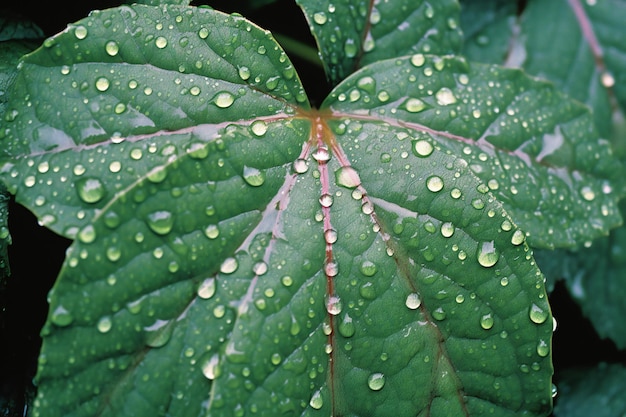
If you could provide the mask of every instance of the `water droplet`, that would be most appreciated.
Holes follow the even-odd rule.
[[[105,44],[105,50],[108,55],[113,56],[117,55],[119,51],[119,47],[118,44],[114,41],[110,41]]]
[[[355,57],[358,51],[358,46],[355,41],[355,40],[350,38],[345,41],[344,46],[344,52],[347,58],[351,58]]]
[[[267,271],[268,270],[268,266],[265,262],[261,261],[256,263],[255,263],[253,267],[253,272],[258,276],[264,275]],[[273,294],[273,290],[269,289],[269,293],[272,295],[265,294],[270,298]]]
[[[87,225],[79,231],[78,235],[77,235],[79,240],[83,243],[90,243],[94,241],[96,237],[96,232],[94,226],[90,224],[88,225]]]
[[[309,405],[314,409],[318,410],[322,408],[323,404],[323,399],[320,390],[317,390],[312,396],[309,402]]]
[[[426,157],[432,154],[432,153],[434,149],[433,145],[428,141],[426,140],[418,140],[413,143],[413,150],[415,155],[419,157]]]
[[[213,224],[207,226],[204,230],[204,232],[207,238],[211,239],[215,239],[219,236],[220,232],[220,231],[217,225]]]
[[[238,263],[237,259],[233,257],[230,257],[225,259],[222,263],[220,267],[220,272],[224,273],[225,274],[230,274],[236,271],[238,267]]]
[[[77,26],[76,25],[74,32],[75,37],[80,40],[85,39],[88,33],[87,28],[81,25]]]
[[[405,303],[406,307],[412,310],[419,308],[421,304],[421,300],[419,294],[415,293],[410,293],[407,297]]]
[[[446,222],[441,225],[441,229],[440,231],[443,237],[450,237],[454,234],[455,230],[455,229],[454,225],[450,222]]]
[[[613,87],[615,83],[615,79],[612,74],[608,72],[604,72],[601,76],[601,82],[604,87],[609,88]]]
[[[235,99],[235,98],[231,93],[227,92],[220,92],[213,97],[213,101],[217,107],[222,108],[226,108],[230,107],[233,103]]]
[[[449,88],[443,87],[435,94],[436,99],[438,103],[438,104],[443,106],[452,104],[456,103],[457,100],[453,93]]]
[[[436,176],[432,176],[427,179],[426,184],[427,188],[431,191],[434,192],[438,192],[442,190],[444,186],[444,183],[441,177]]]
[[[104,316],[98,321],[97,326],[97,330],[102,333],[106,333],[110,331],[112,327],[112,320],[109,316]]]
[[[316,24],[322,25],[326,23],[328,19],[327,18],[326,14],[323,12],[318,12],[313,14],[313,19]]]
[[[96,81],[95,86],[98,91],[102,92],[107,91],[110,85],[110,81],[105,77],[99,77]]]
[[[256,121],[251,124],[251,130],[255,136],[259,137],[265,135],[268,129],[268,125],[265,121],[259,120],[260,121]]]
[[[327,297],[326,304],[326,309],[329,314],[334,315],[338,315],[342,310],[342,305],[341,301],[339,297],[335,295],[334,295]]]
[[[215,294],[216,290],[216,282],[215,278],[211,277],[205,279],[200,285],[197,291],[198,296],[203,299],[210,299]]]
[[[305,159],[296,159],[293,164],[293,171],[299,174],[302,174],[307,172],[309,168],[308,163]]]
[[[338,233],[333,229],[329,229],[324,232],[324,234],[325,240],[327,244],[333,244],[337,241],[338,237]]]
[[[315,160],[319,162],[326,162],[326,161],[330,160],[330,154],[327,147],[323,146],[319,146],[312,155]]]
[[[370,261],[366,260],[367,261],[363,261],[360,267],[360,270],[362,274],[368,277],[372,276],[377,272],[377,268],[376,264]]]
[[[411,64],[415,66],[416,67],[421,67],[425,62],[425,56],[422,54],[416,54],[412,56],[410,60]]]
[[[491,313],[490,313],[483,315],[480,319],[480,324],[483,329],[488,330],[492,328],[494,324],[494,319]]]
[[[525,235],[522,231],[518,229],[513,234],[511,238],[511,243],[516,246],[522,244],[525,240]]]
[[[73,317],[68,310],[67,310],[60,304],[52,313],[50,317],[51,322],[57,326],[64,327],[70,325],[73,321]]]
[[[427,107],[425,103],[421,100],[417,98],[408,98],[404,103],[404,107],[408,112],[413,113],[421,112],[422,111]]]
[[[209,359],[202,364],[202,371],[204,375],[207,379],[212,380],[216,379],[220,375],[221,371],[219,364],[219,356],[217,353],[212,355]]]
[[[540,339],[537,345],[536,351],[539,356],[544,357],[548,356],[550,349],[549,345],[542,339]]]
[[[442,307],[439,307],[433,311],[432,314],[433,318],[439,321],[444,320],[446,316],[446,314]]]
[[[159,210],[148,214],[147,219],[147,223],[151,230],[157,234],[161,235],[165,235],[169,233],[172,229],[174,224],[174,218],[171,212],[163,210]]]
[[[342,336],[347,338],[352,337],[355,333],[355,326],[351,317],[346,313],[339,324],[338,328],[339,332]]]
[[[345,166],[340,168],[335,171],[335,178],[338,185],[348,188],[354,188],[360,185],[361,181],[358,172],[350,166]]]
[[[374,391],[378,391],[382,389],[384,387],[385,383],[385,377],[383,373],[381,373],[377,372],[370,375],[369,376],[367,382],[369,388]]]
[[[333,199],[332,195],[328,194],[323,194],[319,199],[319,201],[322,206],[323,207],[327,208],[333,205]]]
[[[593,201],[595,197],[595,193],[592,188],[588,186],[584,186],[581,190],[580,192],[582,197],[587,201]]]
[[[198,34],[201,39],[205,39],[209,36],[209,32],[208,28],[204,27],[202,27],[198,32]]]
[[[360,295],[365,299],[366,299],[370,300],[375,298],[376,296],[376,292],[374,286],[372,282],[365,282],[360,286],[359,291]]]
[[[156,44],[157,48],[162,49],[166,47],[168,43],[167,39],[165,37],[161,36],[158,36],[155,41],[155,46]]]
[[[261,186],[265,180],[265,172],[253,167],[244,166],[243,171],[243,177],[246,182],[247,183],[252,186],[255,187]]]
[[[79,179],[76,183],[76,188],[79,196],[81,200],[87,203],[96,203],[104,197],[105,193],[105,189],[102,183],[99,179],[95,178],[86,177]]]
[[[537,324],[541,324],[545,322],[547,320],[548,316],[549,315],[547,311],[533,303],[530,308],[529,311],[529,317],[531,321]]]
[[[490,267],[494,266],[497,262],[499,258],[499,253],[496,248],[493,241],[483,242],[479,248],[477,255],[477,259],[480,265],[484,267]]]

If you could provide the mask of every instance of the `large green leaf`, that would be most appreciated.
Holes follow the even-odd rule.
[[[420,52],[440,55],[458,52],[461,46],[461,34],[458,23],[459,5],[457,0],[449,0],[433,2],[418,0],[395,0],[380,2],[344,0],[338,1],[296,0],[304,12],[316,41],[329,79],[334,85],[359,68],[379,60]]]
[[[10,93],[11,115],[2,125],[2,181],[46,226],[74,240],[52,293],[37,377],[39,390],[33,415],[49,416],[258,415],[351,415],[356,416],[547,415],[551,404],[551,317],[543,282],[519,224],[538,242],[547,246],[572,244],[605,231],[620,220],[610,182],[614,162],[607,144],[597,139],[588,110],[556,91],[550,84],[527,77],[520,71],[469,63],[460,58],[415,55],[373,63],[342,82],[317,111],[311,109],[291,63],[269,34],[241,17],[193,7],[134,6],[97,12],[50,40],[24,59]],[[590,228],[577,215],[593,220]],[[554,233],[540,231],[552,224]]]

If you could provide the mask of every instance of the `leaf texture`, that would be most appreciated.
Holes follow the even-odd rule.
[[[525,238],[547,245],[567,244],[595,232],[595,228],[575,227],[575,236],[539,233],[563,210],[581,210],[598,223],[597,234],[619,219],[610,185],[613,160],[607,145],[597,139],[586,108],[556,92],[551,85],[501,67],[466,63],[465,59],[418,54],[369,64],[336,87],[318,111],[311,109],[291,63],[270,34],[240,17],[192,7],[151,7],[137,5],[95,13],[50,40],[23,60],[11,93],[12,117],[4,122],[2,181],[48,227],[74,240],[52,293],[38,370],[34,416],[270,415],[431,416],[545,416],[551,411],[551,317],[543,282]],[[544,138],[562,135],[556,148]]]

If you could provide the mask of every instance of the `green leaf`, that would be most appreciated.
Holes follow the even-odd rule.
[[[537,262],[546,275],[556,279],[563,278],[572,297],[580,307],[583,313],[590,321],[600,337],[611,339],[619,349],[626,349],[626,325],[622,319],[626,314],[626,306],[623,301],[626,297],[626,284],[623,279],[626,275],[626,227],[622,226],[613,230],[608,237],[589,242],[590,247],[581,249],[577,251],[538,251],[537,256]],[[626,213],[626,209],[622,203],[621,214]]]
[[[463,51],[469,58],[485,62],[502,63],[523,68],[531,74],[550,80],[562,91],[594,108],[594,120],[602,136],[613,141],[620,154],[624,154],[623,128],[624,110],[626,106],[626,91],[622,77],[626,72],[625,48],[621,39],[626,12],[624,2],[611,0],[599,2],[569,1],[561,0],[529,1],[518,17],[515,3],[495,0],[487,3],[463,2],[462,22],[467,38]]]
[[[415,416],[548,415],[551,405],[551,352],[552,320],[543,281],[518,222],[538,241],[563,243],[537,231],[530,214],[583,207],[585,214],[604,227],[619,219],[619,212],[595,219],[603,204],[612,210],[615,198],[608,190],[613,160],[606,144],[596,138],[587,109],[555,91],[551,85],[527,77],[520,71],[469,63],[460,58],[416,55],[371,64],[339,84],[318,110],[312,110],[288,58],[268,33],[240,17],[192,7],[150,7],[137,5],[93,13],[24,58],[10,93],[13,116],[2,123],[4,157],[0,176],[19,202],[35,212],[43,224],[74,240],[51,294],[49,316],[43,329],[33,416],[70,416],[237,415],[243,413],[298,415]],[[555,209],[546,184],[558,186],[565,199]],[[558,132],[563,139],[556,148],[544,141]],[[584,183],[593,188],[594,200],[579,194]],[[538,190],[522,189],[521,178],[534,180]],[[592,232],[581,226],[574,233],[578,239]]]
[[[326,70],[327,76],[332,83],[336,84],[354,71],[368,64],[380,60],[419,52],[443,55],[458,52],[461,46],[462,36],[458,26],[459,6],[457,0],[448,0],[435,2],[408,0],[395,0],[383,2],[357,1],[323,1],[297,0],[309,23],[310,29],[317,42]]]
[[[594,369],[574,369],[564,372],[558,388],[557,400],[554,412],[554,417],[572,417],[587,416],[591,414],[601,417],[612,417],[626,414],[626,401],[623,394],[626,380],[626,368],[620,364],[612,364],[602,363]]]

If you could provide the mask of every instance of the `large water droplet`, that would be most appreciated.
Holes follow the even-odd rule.
[[[547,342],[542,339],[540,339],[537,345],[536,351],[539,356],[544,357],[548,356],[549,352],[550,352],[550,348]]]
[[[412,310],[419,308],[421,304],[421,300],[419,294],[415,293],[410,293],[407,297],[405,303],[406,307]]]
[[[426,140],[418,140],[413,143],[413,150],[415,155],[419,157],[426,157],[432,154],[432,153],[434,149],[433,145],[428,141]]]
[[[368,277],[370,277],[377,273],[377,268],[376,264],[368,260],[361,262],[360,270],[362,274]]]
[[[147,219],[147,223],[151,230],[157,234],[161,235],[165,235],[171,231],[173,227],[174,222],[174,218],[171,212],[163,210],[159,210],[148,214]]]
[[[112,319],[108,316],[104,316],[98,321],[97,326],[97,330],[101,333],[106,333],[110,331],[112,327]]]
[[[347,338],[352,337],[355,333],[355,326],[351,317],[346,313],[339,324],[338,328],[339,332],[342,336]]]
[[[488,330],[492,328],[494,324],[494,319],[492,314],[490,313],[483,315],[480,319],[480,324],[483,329]]]
[[[227,108],[231,106],[236,98],[229,92],[220,92],[213,97],[213,101],[217,107],[223,108]]]
[[[80,40],[85,39],[88,33],[87,28],[81,25],[77,26],[76,25],[74,32],[75,37]]]
[[[155,348],[161,347],[165,345],[170,339],[172,335],[175,325],[175,321],[171,320],[171,321],[157,319],[151,326],[144,327],[145,335],[145,342],[147,346]]]
[[[490,267],[494,266],[497,262],[499,258],[499,253],[496,248],[493,241],[483,242],[478,249],[477,257],[478,263],[484,267]]]
[[[293,164],[293,171],[299,174],[302,174],[307,172],[309,168],[308,163],[305,159],[296,159]]]
[[[441,177],[432,175],[434,176],[429,177],[426,182],[426,185],[429,190],[433,192],[438,192],[442,190],[444,186],[444,183]]]
[[[202,371],[205,377],[210,380],[214,380],[220,375],[221,371],[219,365],[219,354],[214,354],[207,360],[202,364]]]
[[[157,48],[162,49],[166,47],[168,43],[167,39],[165,37],[161,36],[158,36],[155,41],[155,46],[156,44]]]
[[[99,77],[96,81],[95,86],[98,91],[103,92],[107,90],[110,86],[110,82],[107,78],[103,77]]]
[[[427,106],[423,101],[417,98],[408,98],[404,103],[404,107],[407,111],[411,113],[415,113],[423,111]]]
[[[70,325],[73,321],[73,317],[69,311],[65,309],[62,305],[59,305],[52,313],[50,317],[51,322],[56,325],[60,327],[64,327]]]
[[[237,259],[233,257],[228,257],[230,258],[225,259],[221,265],[220,268],[220,272],[221,272],[225,274],[230,274],[236,271],[238,267],[238,263]]]
[[[92,178],[86,177],[79,179],[76,183],[76,188],[79,196],[81,200],[87,203],[96,203],[104,197],[105,193],[105,189],[101,181],[96,178]]]
[[[525,240],[525,236],[523,232],[522,231],[518,229],[513,234],[511,238],[511,243],[514,245],[518,245],[522,244]]]
[[[367,382],[369,388],[374,391],[378,391],[382,389],[384,387],[385,383],[385,377],[383,373],[381,373],[377,372],[370,375],[369,376]]]
[[[326,304],[326,309],[329,314],[334,315],[338,315],[342,310],[342,305],[341,300],[338,296],[334,295],[327,297]]]
[[[309,402],[309,405],[314,409],[318,410],[322,408],[323,404],[323,398],[321,394],[320,390],[317,390],[312,396]]]
[[[327,18],[326,14],[323,12],[316,12],[318,13],[314,13],[313,18],[314,22],[320,25],[322,25],[326,23],[328,19]]]

